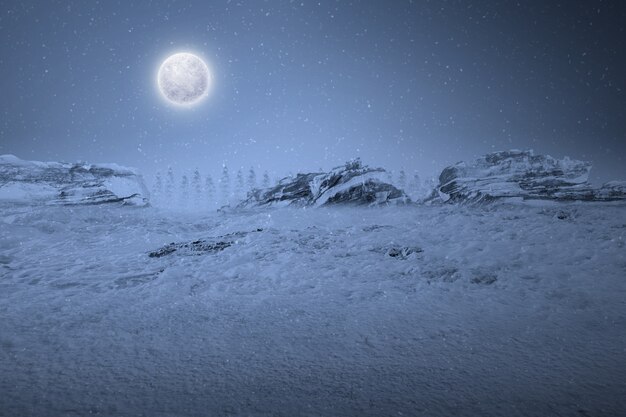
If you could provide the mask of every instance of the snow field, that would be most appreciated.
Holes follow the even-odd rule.
[[[0,214],[0,415],[114,415],[118,416],[283,415],[465,415],[470,416],[621,415],[626,408],[626,250],[626,207],[618,204],[555,204],[476,207],[453,206],[277,210],[200,214],[101,206],[68,208],[4,205]],[[221,251],[203,253],[182,249],[157,259],[147,254],[171,242],[190,242],[199,239],[232,244]]]

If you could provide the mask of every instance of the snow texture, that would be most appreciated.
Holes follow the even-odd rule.
[[[626,408],[626,279],[626,207],[621,203],[538,203],[534,205],[341,207],[260,209],[219,214],[177,215],[150,207],[134,210],[114,205],[73,206],[16,205],[0,201],[0,415],[5,416],[301,416],[355,415],[364,416],[621,416]],[[44,165],[41,172],[50,172],[54,166]]]
[[[5,201],[27,204],[59,204],[66,205],[114,203],[142,206],[148,204],[149,200],[148,192],[139,173],[133,169],[124,167],[114,164],[91,164],[79,163],[75,164],[54,162],[24,161],[12,155],[0,155],[0,202]]]
[[[558,160],[549,156],[535,155],[533,151],[524,151],[512,150],[487,154],[471,163],[460,162],[443,170],[440,176],[438,189],[441,200],[452,202],[466,202],[491,201],[504,198],[566,200],[609,201],[626,199],[624,183],[609,183],[600,189],[594,189],[588,182],[588,177],[591,167],[590,163],[566,158]]]

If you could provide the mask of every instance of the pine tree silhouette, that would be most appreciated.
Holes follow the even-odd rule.
[[[242,199],[244,194],[244,180],[243,173],[241,169],[239,169],[237,173],[236,180],[236,190],[235,194],[237,199]]]
[[[213,180],[211,176],[212,175],[207,175],[206,179],[205,180],[205,188],[206,200],[209,205],[209,206],[213,206],[215,203],[215,188]]]
[[[163,187],[163,182],[160,171],[159,173],[158,171],[155,176],[155,181],[153,191],[152,200],[155,201],[160,201],[161,197],[162,197]]]
[[[253,167],[251,167],[248,173],[247,182],[247,190],[250,191],[256,188],[257,187],[257,183],[256,174]]]
[[[401,169],[398,176],[398,180],[397,185],[399,189],[405,190],[407,183],[406,173],[405,173],[404,169]]]
[[[189,203],[189,181],[187,175],[183,175],[182,177],[180,189],[180,204],[182,207],[186,207]]]
[[[196,168],[193,173],[191,186],[192,186],[193,198],[193,202],[195,209],[199,208],[202,200],[202,193],[201,176],[198,169]]]
[[[223,166],[222,175],[220,179],[221,202],[221,204],[227,204],[230,198],[230,178],[227,166],[224,164]]]
[[[270,186],[270,177],[268,172],[264,170],[262,182],[262,187],[265,188],[269,188]]]
[[[165,200],[166,204],[171,204],[172,200],[173,200],[174,186],[174,176],[173,171],[171,166],[169,166],[168,169],[166,176],[165,183]]]
[[[420,197],[420,195],[422,187],[421,179],[417,172],[415,172],[408,188],[409,188],[410,192],[414,198],[416,197]]]

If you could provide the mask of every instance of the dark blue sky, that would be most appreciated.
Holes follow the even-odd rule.
[[[594,161],[593,180],[626,179],[626,100],[624,95],[626,67],[626,11],[622,1],[363,1],[166,1],[0,1],[0,78],[2,85],[0,153],[11,153],[25,159],[106,162],[135,166],[149,174],[170,164],[180,171],[196,168],[216,174],[224,162],[233,168],[254,166],[277,174],[331,167],[359,155],[365,162],[393,169],[417,170],[424,175],[436,174],[443,166],[495,150],[527,147],[557,157],[567,156]],[[174,109],[160,99],[154,79],[160,61],[177,51],[191,51],[205,58],[215,74],[212,96],[194,109]]]

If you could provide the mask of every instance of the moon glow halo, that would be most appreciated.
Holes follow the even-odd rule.
[[[208,94],[212,80],[210,70],[204,61],[196,55],[185,52],[170,55],[161,65],[158,72],[157,79],[158,88],[165,99],[170,103],[181,106],[192,106],[202,101]]]

